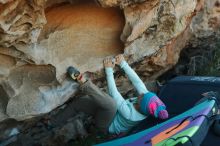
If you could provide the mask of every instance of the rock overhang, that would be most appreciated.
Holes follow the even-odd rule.
[[[0,52],[3,65],[0,64],[2,85],[10,98],[7,111],[7,116],[20,120],[26,119],[44,113],[48,112],[67,101],[70,97],[74,95],[77,86],[67,79],[65,74],[67,66],[72,65],[77,67],[83,71],[99,71],[103,68],[102,63],[103,58],[107,56],[113,56],[120,53],[124,53],[130,63],[138,62],[134,67],[136,71],[140,72],[144,80],[154,79],[170,68],[177,62],[181,49],[187,44],[192,27],[194,32],[199,29],[195,29],[198,23],[195,21],[191,24],[192,17],[197,14],[197,9],[205,1],[187,0],[161,0],[139,0],[135,1],[119,0],[99,0],[99,2],[87,1],[80,2],[76,0],[36,1],[15,0],[13,1],[0,1],[1,12],[0,13],[0,34],[1,38],[0,43],[4,48],[0,48]],[[46,76],[53,72],[54,83],[44,83],[36,87],[26,80],[24,76],[20,75],[12,79],[12,72],[24,68],[28,65],[32,66],[33,71],[38,68],[43,66],[42,70],[49,68],[49,71],[38,75]],[[17,80],[21,80],[24,84],[20,84],[15,87],[11,85]],[[30,95],[25,92],[26,86],[29,88]],[[21,74],[30,72],[24,69]],[[103,74],[98,74],[98,77],[103,77]],[[24,108],[14,108],[22,105]],[[44,102],[44,108],[42,108],[42,102]],[[31,94],[32,91],[37,94]],[[219,9],[216,7],[214,11]],[[7,79],[11,79],[12,83]],[[69,87],[64,89],[63,87]]]

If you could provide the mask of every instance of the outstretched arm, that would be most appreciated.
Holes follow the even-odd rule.
[[[117,106],[118,112],[126,118],[130,118],[131,114],[131,109],[130,107],[122,96],[117,89],[115,82],[113,73],[113,69],[112,67],[114,66],[111,60],[112,59],[105,59],[104,62],[105,70],[107,81],[108,88],[109,94],[116,102]]]
[[[120,55],[116,56],[116,64],[120,65],[120,66],[125,72],[129,79],[132,83],[138,92],[140,94],[144,94],[148,92],[149,92],[146,87],[142,80],[139,77],[136,73],[128,64],[124,59],[123,55]]]

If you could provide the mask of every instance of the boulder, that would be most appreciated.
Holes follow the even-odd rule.
[[[94,1],[88,0],[25,0],[1,0],[0,3],[0,100],[0,121],[8,118],[12,118],[18,120],[23,120],[43,114],[47,113],[66,102],[71,97],[73,97],[78,89],[78,85],[66,76],[66,68],[71,65],[76,67],[82,72],[87,71],[93,73],[94,77],[97,81],[101,81],[104,76],[102,61],[105,57],[119,54],[123,54],[144,81],[154,80],[177,63],[181,51],[192,38],[197,38],[214,34],[219,27],[219,0],[120,0],[98,0]],[[101,84],[103,89],[105,84]]]

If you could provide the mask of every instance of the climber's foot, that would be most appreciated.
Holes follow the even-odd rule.
[[[87,80],[85,76],[83,76],[85,75],[79,72],[81,71],[79,71],[75,68],[71,66],[69,67],[68,67],[67,71],[71,78],[75,81],[79,82],[81,84],[85,83]]]

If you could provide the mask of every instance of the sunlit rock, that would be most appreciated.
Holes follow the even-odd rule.
[[[49,112],[73,97],[78,89],[78,84],[68,79],[66,75],[66,68],[71,65],[76,67],[83,72],[87,71],[95,73],[95,78],[99,79],[104,78],[102,60],[108,56],[112,56],[123,53],[128,61],[141,77],[145,81],[155,79],[177,63],[181,51],[191,39],[192,35],[198,37],[209,36],[216,33],[219,29],[219,0],[120,0],[54,0],[1,0],[0,3],[0,107],[0,121],[9,118],[13,118],[17,120],[23,120]]]

